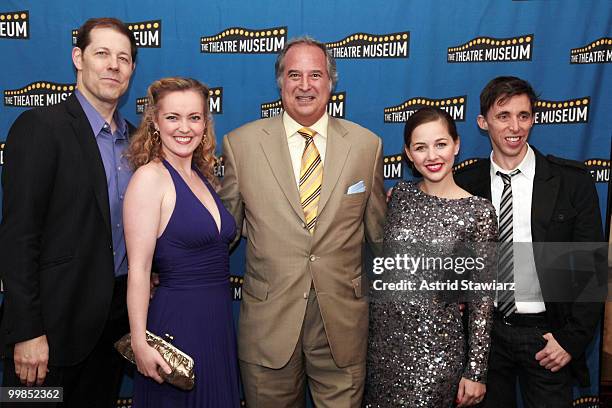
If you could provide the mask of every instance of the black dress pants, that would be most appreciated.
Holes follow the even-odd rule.
[[[540,365],[535,356],[548,342],[541,336],[551,331],[544,316],[526,317],[522,323],[509,325],[496,313],[491,336],[491,349],[490,353],[486,396],[483,404],[484,408],[516,408],[516,392],[517,378],[520,387],[521,395],[525,408],[572,408],[573,395],[572,390],[572,378],[568,365],[554,373]]]
[[[101,336],[94,348],[85,360],[73,366],[50,366],[43,387],[63,387],[63,403],[24,403],[1,403],[1,407],[31,408],[54,407],[103,408],[116,407],[126,361],[113,347],[114,342],[129,331],[126,302],[127,278],[123,277],[116,278],[113,296],[108,318]],[[2,386],[7,387],[24,387],[15,373],[14,361],[11,357],[4,360]]]

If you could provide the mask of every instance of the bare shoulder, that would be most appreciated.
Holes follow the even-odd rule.
[[[157,161],[153,161],[138,168],[133,175],[130,182],[131,188],[140,191],[162,192],[171,182],[171,178],[168,172],[161,162]]]
[[[141,179],[145,182],[150,181],[159,181],[163,176],[166,170],[162,163],[158,161],[152,161],[138,168],[134,173],[132,179],[136,178]]]

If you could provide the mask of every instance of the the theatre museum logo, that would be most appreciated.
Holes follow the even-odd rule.
[[[534,34],[528,34],[515,37],[505,38],[479,37],[473,39],[463,44],[447,48],[447,63],[493,62],[532,61]]]
[[[18,89],[4,90],[4,106],[19,107],[41,107],[54,105],[63,101],[75,90],[75,83],[66,84],[43,81],[37,81]]]
[[[345,118],[346,92],[339,92],[335,93],[332,93],[327,105],[327,111],[330,116],[337,118]],[[260,109],[260,118],[268,118],[280,115],[284,112],[281,99],[271,102],[262,103]]]
[[[456,170],[462,169],[475,163],[480,160],[477,158],[470,158],[465,160],[453,166],[453,171],[458,171]]]
[[[426,107],[435,107],[444,110],[456,121],[464,121],[466,107],[467,95],[435,99],[424,97],[414,97],[407,100],[398,105],[388,107],[384,108],[384,123],[405,123],[411,115],[421,108]]]
[[[584,163],[593,178],[595,182],[600,183],[608,183],[610,180],[610,173],[611,169],[610,160],[611,159],[595,158],[584,160]]]
[[[13,12],[0,12],[0,39],[28,39],[30,31],[29,28],[29,11],[15,11]]]
[[[410,33],[407,31],[398,33],[380,34],[356,33],[348,36],[338,41],[326,43],[327,48],[336,59],[358,59],[381,58],[407,58],[409,54],[409,43]]]
[[[1,141],[3,142],[0,142],[0,166],[4,164],[4,155],[5,145],[5,141]]]
[[[563,101],[554,101],[540,100],[536,101],[534,109],[535,124],[572,124],[587,123],[589,117],[590,97],[589,96]]]
[[[136,41],[137,47],[142,48],[161,48],[161,38],[162,20],[150,20],[140,22],[126,23],[127,27],[132,33]],[[72,29],[72,45],[76,47],[76,41],[78,34],[78,29]]]
[[[287,26],[282,27],[278,27],[259,29],[251,29],[240,27],[236,27],[228,28],[216,34],[209,36],[204,36],[200,38],[200,53],[219,54],[223,53],[228,54],[275,54],[282,50],[287,40]]]
[[[225,156],[221,155],[217,157],[213,172],[216,177],[222,178],[224,175],[224,157]]]
[[[603,37],[582,47],[570,49],[570,64],[583,64],[606,63],[612,62],[612,38],[608,37]]]
[[[230,278],[230,285],[231,295],[233,300],[238,301],[242,299],[242,287],[244,280],[243,276],[231,275]]]
[[[223,87],[215,87],[213,88],[209,88],[209,111],[213,114],[223,114]],[[147,97],[141,97],[136,99],[136,114],[143,114],[148,104],[148,100]]]
[[[399,153],[383,157],[383,174],[385,180],[397,180],[403,178],[403,172],[404,166],[403,157],[402,153]]]

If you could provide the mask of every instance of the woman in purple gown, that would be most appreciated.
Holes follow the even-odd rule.
[[[127,300],[132,341],[138,372],[135,376],[133,407],[187,407],[234,408],[240,405],[237,360],[229,282],[229,244],[235,236],[236,228],[233,218],[222,205],[214,189],[215,138],[208,106],[209,89],[196,80],[181,78],[166,78],[154,82],[148,89],[148,105],[141,124],[131,142],[127,156],[136,170],[127,189],[124,206],[124,224],[129,264]],[[158,372],[158,367],[169,373],[170,369],[159,353],[145,342],[145,329],[159,336],[171,335],[176,346],[194,359],[195,387],[189,391],[184,391],[164,382]],[[150,280],[152,266],[159,274],[159,285],[150,302]]]

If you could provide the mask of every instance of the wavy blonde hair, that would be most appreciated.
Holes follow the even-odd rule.
[[[204,111],[206,122],[204,137],[193,153],[192,162],[200,171],[208,181],[217,187],[218,181],[213,172],[218,161],[215,155],[216,142],[212,117],[209,111],[209,88],[196,79],[179,77],[167,77],[155,81],[147,88],[147,103],[141,123],[131,138],[130,144],[125,154],[134,170],[156,159],[163,160],[164,156],[159,135],[154,136],[155,128],[154,119],[158,112],[160,100],[170,92],[193,90],[201,95],[204,102]]]

